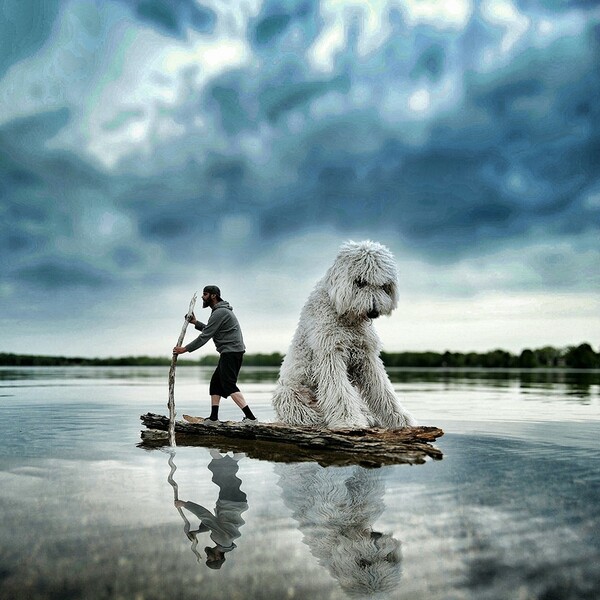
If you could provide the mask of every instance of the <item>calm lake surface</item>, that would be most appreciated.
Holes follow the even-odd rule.
[[[486,371],[389,371],[404,404],[422,424],[442,427],[446,434],[436,442],[445,458],[414,466],[402,465],[373,469],[357,467],[321,467],[313,463],[277,464],[203,448],[176,448],[174,452],[140,449],[140,415],[147,412],[167,414],[167,369],[161,368],[0,368],[0,409],[4,439],[0,449],[0,599],[263,599],[341,599],[352,598],[569,600],[600,599],[600,372]],[[177,414],[208,415],[208,382],[212,369],[179,367],[175,392]],[[239,386],[261,420],[275,420],[269,401],[277,371],[245,368]],[[242,414],[229,399],[222,402],[221,419],[239,420]],[[228,544],[223,560],[206,565],[206,548],[223,547]],[[212,526],[200,528],[200,515]],[[174,499],[190,502],[176,508]]]

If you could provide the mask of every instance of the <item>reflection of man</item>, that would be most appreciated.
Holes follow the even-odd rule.
[[[215,450],[211,450],[212,460],[207,467],[213,474],[212,480],[219,488],[219,494],[214,513],[202,506],[193,502],[176,500],[174,505],[179,508],[185,508],[197,517],[200,521],[200,525],[197,530],[189,532],[189,536],[195,539],[197,533],[210,531],[210,536],[216,546],[212,547],[207,546],[205,550],[207,557],[206,563],[209,568],[219,569],[224,562],[226,553],[237,547],[234,541],[241,536],[239,529],[245,522],[241,516],[248,508],[246,495],[240,488],[242,482],[236,475],[238,468],[238,461],[245,455],[237,454],[232,457],[227,455],[222,455]]]

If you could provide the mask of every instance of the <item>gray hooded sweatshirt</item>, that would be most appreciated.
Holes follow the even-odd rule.
[[[219,353],[236,352],[245,352],[245,347],[239,322],[233,312],[233,309],[227,301],[222,300],[214,306],[207,324],[197,322],[195,328],[202,332],[195,340],[185,346],[188,352],[192,352],[205,344],[212,338]]]

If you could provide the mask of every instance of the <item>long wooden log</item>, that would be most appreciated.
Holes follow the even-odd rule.
[[[173,354],[169,373],[168,384],[169,391],[168,400],[169,417],[170,421],[169,432],[169,442],[171,446],[175,446],[176,441],[175,434],[175,408],[174,395],[175,373],[178,354]],[[194,293],[189,305],[188,313],[186,314],[183,326],[178,339],[176,346],[181,346],[183,342],[188,324],[196,303],[197,293]]]
[[[428,458],[439,460],[444,454],[430,443],[444,434],[438,427],[413,427],[392,430],[375,428],[331,430],[314,427],[295,427],[279,423],[261,423],[253,425],[244,425],[239,422],[222,422],[218,425],[207,425],[202,418],[184,416],[185,421],[175,421],[175,432],[177,444],[181,446],[200,446],[245,453],[252,458],[280,462],[317,462],[323,466],[356,464],[369,467],[376,467],[389,464],[421,464]],[[165,433],[169,427],[169,418],[148,412],[140,418],[147,429],[141,432],[142,441],[140,446],[146,448],[160,447],[169,443]]]

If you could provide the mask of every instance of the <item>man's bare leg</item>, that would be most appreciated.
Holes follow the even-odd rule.
[[[252,421],[256,421],[256,418],[250,409],[243,395],[240,391],[238,391],[231,394],[232,399],[240,409],[242,409],[247,420]]]
[[[238,407],[243,410],[243,408],[247,406],[247,403],[241,391],[231,393],[231,397]]]

